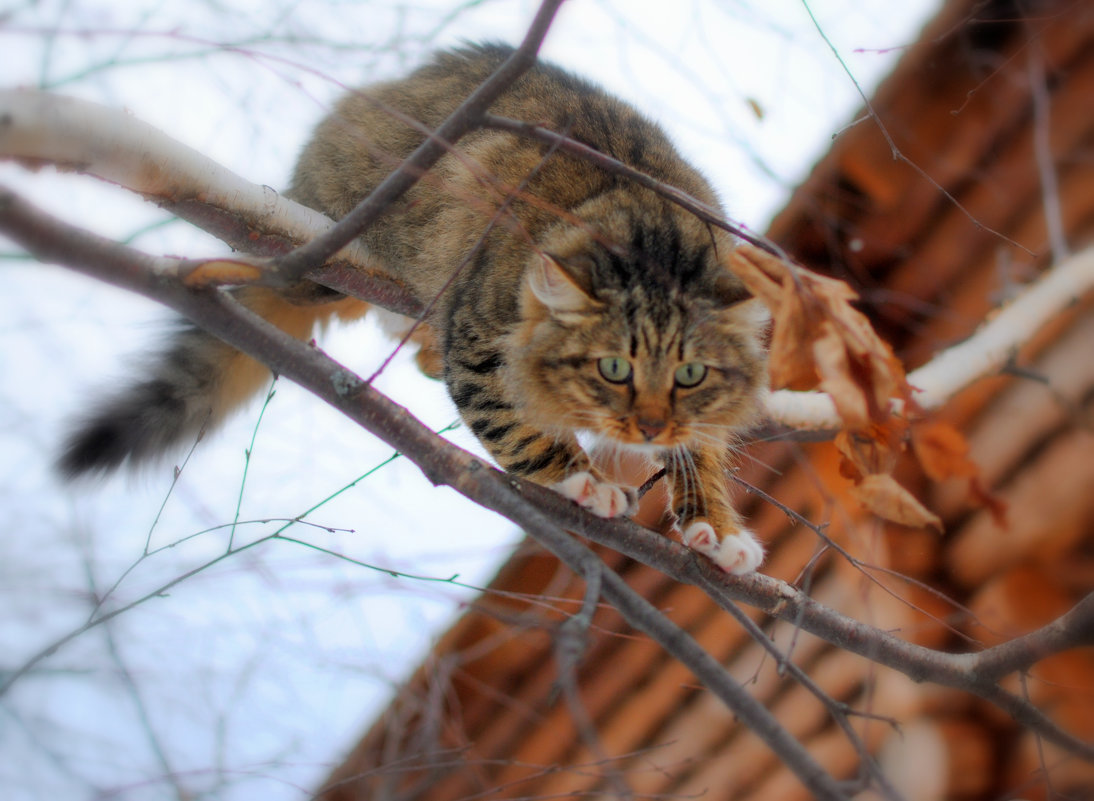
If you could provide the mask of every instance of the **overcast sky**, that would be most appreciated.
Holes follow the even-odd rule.
[[[13,246],[0,239],[7,283],[0,304],[0,673],[14,668],[97,613],[133,602],[222,555],[231,535],[236,546],[268,538],[286,520],[318,507],[285,534],[356,561],[290,542],[265,542],[222,560],[57,650],[0,699],[0,783],[9,798],[177,798],[179,788],[221,799],[300,799],[360,731],[473,590],[486,582],[517,537],[511,525],[424,481],[415,469],[294,386],[280,384],[260,423],[257,404],[198,447],[171,491],[173,461],[140,474],[77,487],[62,487],[48,470],[64,426],[101,391],[135,368],[132,356],[157,343],[167,316],[152,304],[55,268],[20,259]],[[341,87],[400,74],[436,47],[471,38],[518,42],[537,4],[520,0],[485,2],[208,2],[43,0],[0,7],[1,78],[6,85],[38,86],[126,109],[256,182],[284,188],[297,150]],[[569,0],[551,32],[543,52],[627,98],[660,121],[716,186],[735,220],[760,229],[860,105],[857,90],[801,3],[793,0],[644,2],[633,0]],[[0,164],[0,179],[70,221],[154,253],[212,255],[224,247],[124,192],[86,179]],[[854,78],[869,90],[917,33],[933,1],[814,0],[811,10]],[[442,389],[398,358],[377,385],[438,430],[457,418]],[[368,321],[321,341],[336,358],[368,375],[389,348]],[[470,434],[457,429],[450,438],[477,451]],[[457,582],[393,578],[389,570]]]

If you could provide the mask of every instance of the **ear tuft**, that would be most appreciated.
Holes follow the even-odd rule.
[[[580,285],[577,280],[561,262],[547,254],[542,254],[540,258],[535,259],[528,273],[528,283],[535,297],[553,313],[558,314],[577,313],[589,310],[597,304]]]

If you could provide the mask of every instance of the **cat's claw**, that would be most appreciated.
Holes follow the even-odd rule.
[[[608,518],[630,514],[636,505],[636,498],[633,492],[613,484],[599,480],[591,472],[584,471],[576,473],[553,485],[552,489],[598,516]]]
[[[755,571],[762,564],[764,557],[764,549],[749,530],[743,528],[735,534],[719,538],[712,526],[704,521],[695,521],[684,529],[682,539],[684,544],[696,551],[705,555],[721,568],[731,574],[740,575]]]

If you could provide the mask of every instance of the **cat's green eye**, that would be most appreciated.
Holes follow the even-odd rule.
[[[682,387],[688,388],[696,386],[703,381],[707,373],[707,367],[701,363],[695,362],[690,362],[679,366],[674,373],[674,377],[676,384]]]
[[[613,356],[600,358],[598,362],[598,369],[603,378],[612,383],[624,383],[629,379],[632,373],[632,367],[630,363],[624,359]]]

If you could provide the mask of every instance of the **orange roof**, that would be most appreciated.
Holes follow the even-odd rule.
[[[1086,247],[1094,227],[1094,5],[1077,0],[1044,0],[1028,15],[1017,1],[948,3],[870,100],[875,119],[845,130],[771,225],[768,235],[807,267],[843,278],[858,290],[876,326],[911,368],[973,331],[988,312],[1053,261],[1052,246]],[[606,606],[595,617],[577,673],[578,706],[561,691],[554,647],[559,627],[580,605],[584,583],[532,542],[513,555],[486,592],[450,630],[327,782],[326,801],[391,798],[427,801],[622,794],[720,799],[806,799],[810,795],[776,757],[678,663]],[[1010,374],[980,381],[939,413],[966,433],[985,486],[1008,506],[1007,525],[970,501],[963,482],[931,485],[911,463],[899,465],[898,477],[944,519],[946,534],[908,529],[869,518],[851,497],[832,444],[763,443],[749,447],[740,476],[816,524],[872,569],[865,571],[830,552],[820,555],[817,534],[755,495],[739,500],[771,552],[763,571],[805,587],[818,601],[919,644],[961,652],[997,643],[1049,622],[1094,588],[1094,417],[1094,315],[1079,303],[1016,355]],[[1047,798],[1046,765],[1056,793],[1092,791],[1094,766],[1040,741],[993,706],[958,691],[922,684],[750,609],[744,610],[831,696],[865,714],[852,720],[893,781],[915,798]],[[599,547],[597,553],[719,660],[837,777],[855,777],[860,757],[820,703],[791,679],[705,593]],[[1039,662],[1026,683],[1031,698],[1061,726],[1088,741],[1094,738],[1094,652],[1069,651]]]

